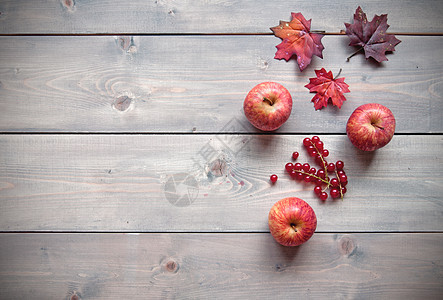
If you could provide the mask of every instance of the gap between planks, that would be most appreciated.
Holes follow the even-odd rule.
[[[273,32],[260,32],[256,33],[252,32],[234,33],[225,33],[221,32],[217,33],[200,33],[196,32],[182,33],[175,33],[171,32],[161,33],[147,33],[125,32],[118,32],[108,33],[102,32],[104,33],[0,33],[0,37],[5,36],[59,36],[102,36],[264,36],[273,35]],[[409,36],[443,36],[443,32],[431,33],[433,32],[389,32],[388,35]],[[317,33],[325,35],[334,36],[339,36],[346,35],[345,31],[341,32],[331,32],[319,31],[311,31],[311,33]]]
[[[157,234],[172,235],[210,235],[239,234],[245,235],[268,234],[271,232],[267,231],[253,231],[249,232],[245,231],[222,231],[218,232],[204,231],[188,231],[190,232],[182,231],[139,231],[141,232],[133,231],[49,231],[43,230],[41,231],[0,231],[0,234],[52,234],[56,235],[71,234],[88,234],[92,235],[97,234],[106,234],[113,235],[111,234],[146,235],[153,235]],[[315,235],[347,234],[351,235],[356,234],[442,234],[443,231],[336,231],[332,232],[322,231],[316,231]]]
[[[0,135],[92,135],[98,135],[96,136],[105,135],[174,135],[242,135],[255,136],[278,135],[284,136],[299,135],[307,135],[341,136],[345,136],[347,133],[339,132],[308,132],[310,133],[302,132],[233,132],[134,132],[130,131],[124,132],[115,131],[104,132],[94,131],[88,132],[84,131],[74,132],[69,131],[65,132],[62,131],[58,132],[49,131],[47,132],[34,132],[18,131],[10,132],[4,131],[6,132],[0,132]],[[400,132],[394,134],[397,136],[419,136],[423,135],[428,136],[442,136],[443,133],[437,132],[423,132],[425,133],[417,132]]]

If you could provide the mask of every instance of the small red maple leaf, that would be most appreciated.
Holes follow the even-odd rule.
[[[366,15],[363,11],[359,5],[354,15],[354,24],[345,23],[346,33],[350,38],[350,46],[359,46],[361,47],[356,53],[363,49],[366,58],[372,57],[379,62],[388,60],[385,55],[386,51],[395,51],[395,46],[401,42],[394,35],[388,34],[386,32],[389,26],[387,23],[387,14],[382,14],[381,16],[375,15],[372,21],[368,22]],[[348,59],[352,56],[352,54]]]
[[[314,104],[315,109],[317,110],[327,106],[329,98],[334,106],[335,104],[339,109],[346,100],[343,94],[351,91],[348,89],[349,85],[344,82],[345,77],[339,78],[334,78],[331,71],[328,72],[323,68],[315,71],[317,77],[309,79],[310,83],[304,86],[309,89],[311,93],[314,92],[317,94],[311,100]]]
[[[310,64],[313,54],[323,59],[322,54],[324,47],[321,42],[323,35],[315,33],[310,33],[311,19],[308,22],[301,13],[291,13],[292,20],[290,22],[280,21],[279,26],[270,28],[273,32],[275,36],[280,38],[283,40],[280,44],[276,46],[277,50],[274,59],[285,59],[287,62],[293,55],[297,55],[297,62],[301,72]]]

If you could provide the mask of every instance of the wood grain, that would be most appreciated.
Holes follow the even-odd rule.
[[[443,206],[442,197],[443,95],[441,50],[443,46],[442,0],[405,1],[391,0],[292,1],[220,0],[171,1],[1,0],[0,5],[0,299],[306,299],[441,299],[443,294]],[[293,151],[301,152],[299,161],[312,163],[301,146],[304,136],[319,135],[331,153],[328,161],[344,160],[349,182],[344,200],[322,202],[314,196],[311,185],[293,181],[283,171]],[[247,122],[241,109],[246,92],[261,81],[277,81],[288,87],[295,101],[291,119],[279,131],[263,136]],[[273,59],[279,39],[273,36],[269,28],[290,17],[290,12],[299,12],[312,21],[312,30],[325,31],[323,60],[316,57],[302,74],[294,63]],[[266,218],[273,203],[289,195],[303,198],[314,208],[318,219],[317,231],[309,242],[298,248],[282,248],[270,236]],[[402,41],[384,63],[378,65],[359,54],[346,63],[346,58],[357,49],[348,46],[350,40],[340,32],[360,4],[370,20],[376,14],[388,14],[389,31]],[[373,101],[390,107],[397,119],[396,135],[389,145],[373,153],[363,153],[351,145],[345,134],[345,122],[356,106]],[[346,78],[351,90],[341,110],[331,107],[315,112],[306,87],[315,70],[323,67]],[[279,180],[272,186],[268,176],[278,174]]]
[[[390,232],[443,231],[441,217],[443,212],[441,179],[443,175],[441,152],[443,141],[441,135],[397,135],[386,147],[372,153],[364,153],[354,148],[345,135],[320,135],[330,152],[329,161],[344,160],[349,180],[348,191],[344,200],[322,202],[312,193],[313,185],[294,181],[284,173],[284,166],[294,150],[301,153],[300,161],[313,163],[302,148],[303,135],[190,135],[0,135],[0,231],[89,231],[144,232],[267,232],[267,215],[274,202],[286,196],[297,196],[311,203],[319,219],[318,230],[322,232]],[[269,183],[269,176],[274,173],[281,177],[274,186]]]
[[[443,6],[440,0],[410,1],[395,0],[389,1],[378,0],[362,3],[356,0],[326,1],[319,0],[309,1],[262,1],[250,0],[242,1],[224,0],[210,1],[204,0],[182,1],[159,0],[155,1],[136,0],[120,2],[105,0],[98,1],[44,0],[25,1],[3,0],[0,4],[0,34],[38,34],[83,33],[87,34],[102,33],[257,33],[270,33],[269,28],[278,24],[279,20],[289,20],[291,12],[302,12],[307,19],[312,19],[312,29],[330,32],[338,32],[345,29],[344,22],[351,22],[356,9],[360,4],[371,21],[374,15],[387,14],[391,32],[416,33],[443,33],[443,26],[441,20],[443,13]]]
[[[324,59],[316,58],[302,74],[294,61],[286,62],[273,59],[277,38],[269,36],[121,36],[53,37],[0,37],[0,131],[13,132],[218,132],[235,117],[242,123],[235,129],[239,132],[258,132],[245,119],[242,110],[243,101],[250,88],[263,81],[277,81],[289,88],[294,100],[293,112],[290,119],[277,133],[308,133],[313,132],[344,133],[347,119],[354,109],[363,103],[376,102],[387,105],[397,118],[397,133],[443,133],[442,60],[429,58],[439,57],[443,42],[442,37],[401,37],[402,41],[394,54],[388,55],[389,61],[378,65],[366,60],[363,55],[355,56],[347,64],[346,57],[355,50],[348,46],[348,38],[344,36],[326,36],[323,40],[325,46]],[[314,95],[304,87],[314,75],[314,70],[324,67],[336,74],[341,70],[352,92],[346,94],[347,100],[340,110],[331,106],[316,112],[311,101]]]
[[[171,299],[205,299],[209,298],[222,299],[319,298],[326,299],[361,298],[396,299],[438,299],[443,294],[443,234],[368,234],[316,234],[305,244],[296,248],[287,248],[277,245],[269,234],[0,234],[0,283],[3,299]]]

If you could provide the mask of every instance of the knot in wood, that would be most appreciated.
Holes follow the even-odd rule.
[[[352,254],[356,247],[354,241],[348,236],[343,236],[339,241],[339,249],[342,254],[348,256]]]
[[[278,272],[282,272],[286,270],[286,265],[280,264],[281,263],[275,265],[275,271]]]
[[[73,0],[61,0],[61,3],[64,8],[71,12],[74,12],[76,7],[75,5],[75,1]]]
[[[79,295],[80,294],[76,294],[78,293],[74,291],[74,292],[69,299],[72,300],[79,300],[81,299]]]
[[[115,100],[113,104],[113,108],[119,111],[121,111],[123,112],[129,109],[131,103],[133,99],[125,95],[117,98]]]
[[[172,273],[176,273],[178,270],[179,266],[177,262],[173,260],[168,260],[165,264],[165,270]]]
[[[131,45],[131,39],[133,39],[129,36],[119,36],[117,40],[117,43],[120,48],[125,51],[128,51]]]
[[[228,174],[228,169],[227,162],[224,160],[219,158],[211,162],[209,167],[212,174],[216,177],[220,177]]]

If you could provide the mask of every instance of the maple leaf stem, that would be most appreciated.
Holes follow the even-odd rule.
[[[334,80],[336,80],[340,75],[342,71],[342,69],[341,67],[338,73],[333,79]]]
[[[350,58],[351,58],[363,50],[363,47],[360,48],[349,56],[347,58],[347,62],[351,61],[350,60]]]

